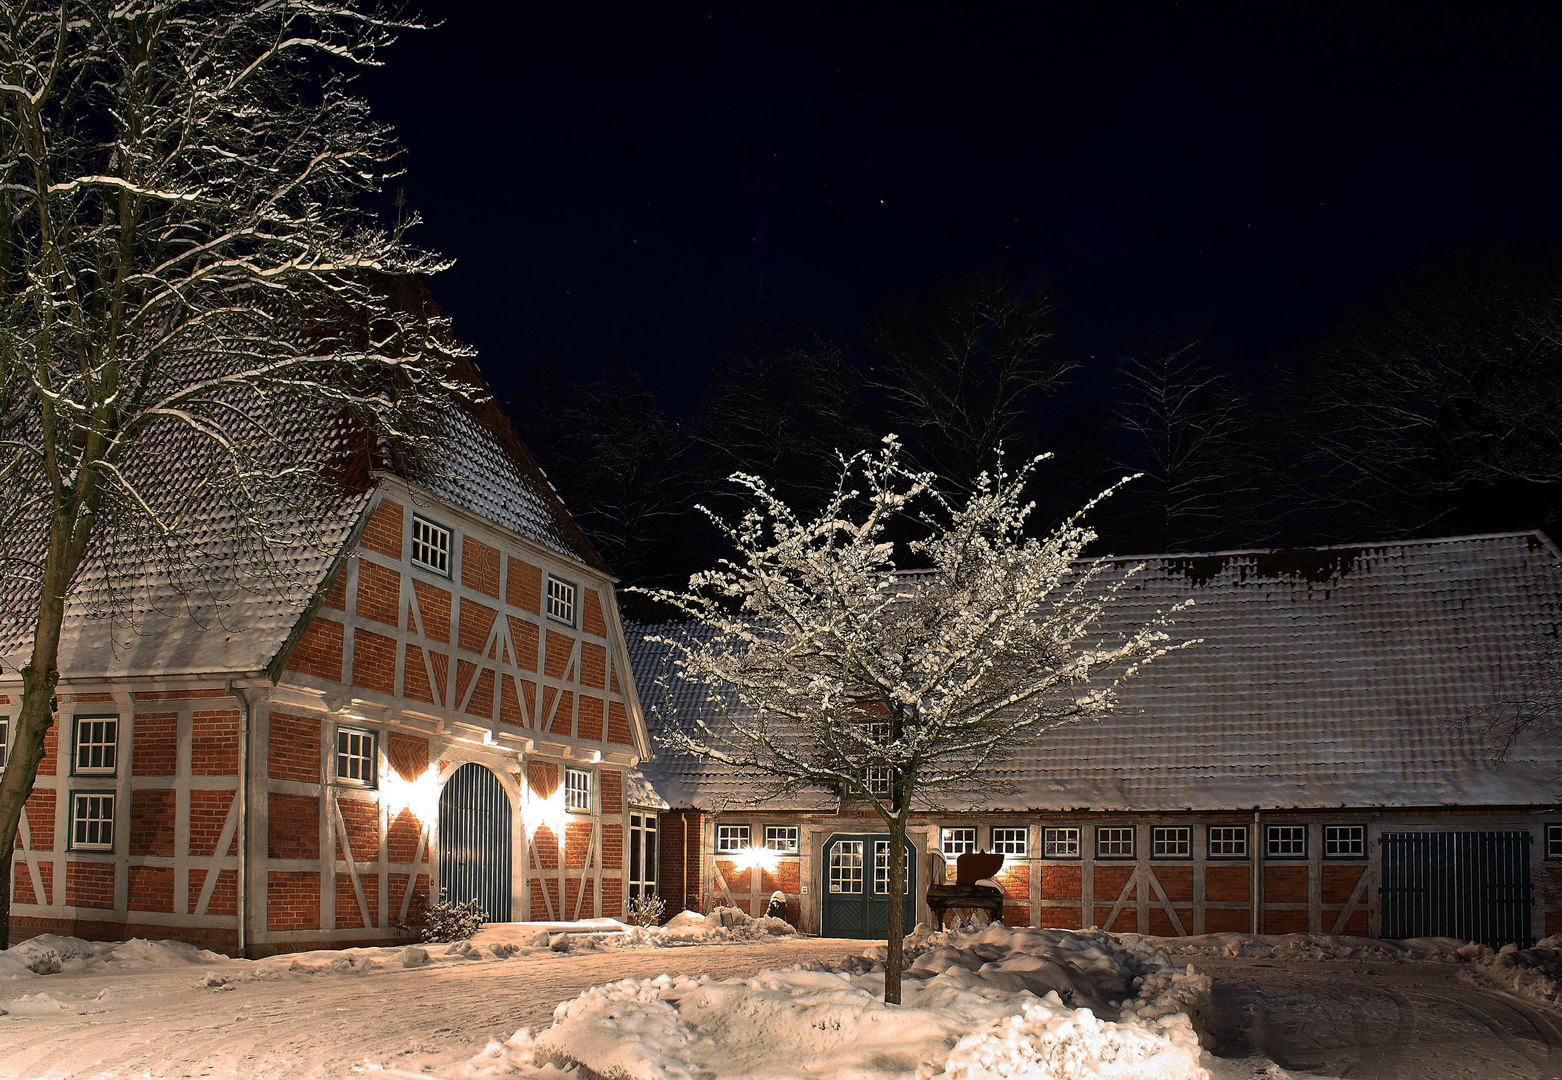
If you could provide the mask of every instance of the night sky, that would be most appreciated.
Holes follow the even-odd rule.
[[[417,239],[458,260],[430,285],[500,392],[517,392],[525,363],[546,356],[588,376],[616,358],[639,370],[674,412],[687,413],[724,346],[753,322],[856,344],[885,296],[925,293],[943,280],[992,266],[1054,282],[1062,350],[1104,361],[1141,341],[1200,335],[1219,361],[1244,372],[1279,363],[1398,276],[1463,244],[1551,244],[1562,229],[1562,18],[1552,4],[1213,5],[1203,4],[983,6],[723,7],[669,13],[659,6],[443,4],[427,9],[445,25],[404,39],[362,89],[408,147],[406,197],[428,220]]]

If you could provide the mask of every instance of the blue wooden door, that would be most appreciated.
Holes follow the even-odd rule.
[[[886,938],[888,930],[888,867],[889,839],[883,834],[835,834],[827,840],[824,846],[821,932],[823,936],[875,939]],[[915,925],[917,888],[916,883],[917,850],[908,838],[906,842],[907,878],[904,898],[905,928],[908,933]]]
[[[1414,832],[1385,834],[1381,839],[1383,866],[1382,905],[1382,934],[1386,939],[1437,936],[1473,940],[1497,947],[1513,942],[1525,947],[1534,941],[1531,926],[1530,833],[1521,831],[1502,832]]]
[[[466,763],[452,775],[441,793],[439,813],[439,880],[445,899],[453,903],[476,899],[486,911],[488,922],[508,922],[511,917],[511,805],[499,780],[490,770],[476,763]]]

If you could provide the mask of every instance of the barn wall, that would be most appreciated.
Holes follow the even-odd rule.
[[[1546,861],[1546,819],[1523,810],[1497,808],[1453,811],[1294,811],[1160,814],[1004,814],[913,818],[907,832],[922,854],[921,882],[931,881],[928,852],[937,847],[943,827],[976,827],[979,850],[990,849],[992,827],[1025,827],[1029,833],[1029,856],[1008,858],[997,880],[1006,893],[1006,918],[1010,923],[1174,936],[1230,931],[1276,934],[1310,932],[1377,936],[1381,929],[1379,835],[1400,831],[1526,831],[1532,835],[1531,870],[1535,885],[1534,936],[1562,932],[1562,861]],[[790,921],[805,931],[818,932],[824,844],[834,833],[882,831],[882,823],[856,814],[830,815],[733,811],[712,817],[707,826],[706,872],[702,890],[709,903],[728,903],[761,915],[773,888],[787,893]],[[756,845],[766,824],[797,825],[804,841],[799,856],[782,858],[772,873],[714,853],[715,827],[721,824],[751,824]],[[1297,825],[1307,830],[1305,858],[1266,858],[1261,840],[1268,825]],[[1325,825],[1364,825],[1366,850],[1363,857],[1325,857]],[[1247,858],[1210,858],[1206,831],[1212,825],[1247,829]],[[1133,828],[1135,841],[1133,858],[1097,858],[1094,832],[1098,827]],[[1158,858],[1152,852],[1152,831],[1156,826],[1191,828],[1192,849],[1188,857]],[[1079,858],[1044,858],[1043,837],[1048,826],[1081,829]],[[664,897],[686,886],[667,874],[677,858],[678,814],[663,814]],[[920,903],[919,919],[929,918],[925,903]]]

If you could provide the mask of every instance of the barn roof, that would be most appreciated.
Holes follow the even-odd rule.
[[[604,565],[514,431],[500,407],[491,399],[457,404],[442,417],[441,458],[436,468],[373,459],[364,431],[349,419],[314,414],[303,404],[277,422],[323,460],[341,462],[342,484],[334,496],[276,522],[290,538],[275,558],[283,573],[264,573],[255,557],[232,542],[232,511],[214,498],[198,509],[188,537],[218,585],[219,603],[195,582],[178,584],[143,564],[118,566],[116,581],[135,590],[136,624],[102,616],[101,590],[107,576],[101,546],[88,557],[69,603],[61,642],[60,669],[63,679],[260,672],[277,656],[358,531],[374,501],[378,475],[394,475],[556,553],[605,571]],[[31,655],[31,610],[36,601],[26,580],[7,579],[0,601],[0,668],[9,675]],[[172,491],[194,482],[189,453],[172,436],[147,448],[142,466]],[[457,378],[488,391],[477,368],[464,358],[457,361]]]
[[[1136,626],[1186,598],[1195,606],[1179,616],[1172,637],[1203,641],[1157,660],[1124,686],[1117,709],[1106,719],[1049,732],[995,771],[992,794],[969,807],[1011,810],[1137,810],[1550,805],[1562,799],[1557,764],[1523,748],[1501,769],[1492,765],[1477,737],[1453,722],[1486,699],[1500,673],[1520,670],[1542,635],[1562,633],[1562,554],[1544,534],[1530,532],[1286,551],[1245,551],[1113,559],[1109,577],[1143,563],[1113,609],[1108,633]],[[751,782],[718,764],[681,757],[664,750],[645,772],[673,805],[723,808],[744,805]],[[687,627],[628,624],[629,649],[649,712],[656,712],[663,651],[647,634],[687,632]],[[672,702],[680,711],[700,707],[698,691],[674,681]],[[822,791],[790,800],[798,808],[834,806],[833,795]]]

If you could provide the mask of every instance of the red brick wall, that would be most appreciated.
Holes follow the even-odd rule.
[[[344,627],[342,623],[317,616],[310,624],[286,665],[287,670],[336,682],[341,682],[344,651]]]
[[[502,678],[499,712],[500,722],[517,726],[525,726],[525,716],[518,695],[518,688],[512,676],[505,674]]]
[[[132,791],[128,850],[131,856],[173,856],[175,833],[175,793],[171,790],[144,789]]]
[[[338,610],[346,610],[346,574],[339,571],[332,581],[329,589],[323,601],[323,606]]]
[[[1042,899],[1071,900],[1077,902],[1081,899],[1082,889],[1082,867],[1078,865],[1062,865],[1045,864],[1041,867]]]
[[[532,883],[532,920],[543,920],[549,918],[547,901],[551,899],[554,918],[560,917],[560,901],[557,879],[534,879]]]
[[[337,879],[336,904],[336,919],[338,928],[362,928],[366,926],[362,911],[359,906],[351,875],[343,871],[339,871]],[[379,894],[379,875],[360,875],[360,882],[371,921],[377,917]]]
[[[404,530],[404,517],[403,508],[400,504],[387,499],[382,501],[376,509],[365,529],[362,542],[363,546],[399,561],[402,557]]]
[[[593,827],[589,823],[570,822],[565,826],[565,845],[566,865],[567,869],[580,869],[585,866]]]
[[[1351,865],[1327,865],[1323,867],[1322,884],[1322,903],[1342,905],[1348,902],[1355,887],[1366,868],[1365,863]]]
[[[388,890],[389,910],[392,920],[399,917],[410,876],[405,873],[391,873],[388,877]],[[413,886],[415,894],[427,895],[430,887],[429,877],[425,874],[419,874]]]
[[[573,637],[551,630],[547,633],[546,648],[546,673],[550,678],[564,679],[575,641]]]
[[[58,755],[59,729],[57,720],[45,731],[43,750],[37,775],[48,776],[57,775],[59,762]]]
[[[603,769],[600,773],[600,792],[601,814],[606,815],[617,815],[623,812],[623,774],[617,770]]]
[[[268,848],[269,857],[275,859],[318,859],[320,855],[320,814],[318,797],[272,792],[269,797],[268,828],[269,839]]]
[[[508,561],[508,571],[506,587],[506,601],[509,605],[537,615],[541,615],[541,583],[542,573],[540,568],[511,557]]]
[[[584,599],[582,614],[582,627],[586,633],[605,638],[607,631],[600,599],[598,593],[591,589],[583,589]]]
[[[191,856],[210,857],[218,854],[216,848],[230,811],[234,797],[234,792],[222,790],[191,790],[190,795],[190,830],[189,847]],[[237,847],[237,829],[231,839],[228,850],[224,855],[234,852]]]
[[[174,869],[167,867],[130,866],[129,870],[128,887],[128,906],[129,910],[171,913],[174,909]]]
[[[14,902],[20,904],[34,904],[39,903],[33,889],[32,876],[25,862],[19,860],[14,866],[12,879],[13,883],[12,897]],[[52,868],[40,865],[40,874],[46,890],[51,887]],[[16,926],[13,915],[13,928]]]
[[[271,715],[268,772],[271,778],[318,782],[321,778],[320,749],[320,720],[278,712]]]
[[[568,905],[567,918],[572,920],[594,918],[595,914],[594,892],[589,883],[583,890],[580,878],[567,878],[566,883],[568,891],[566,901]]]
[[[390,732],[387,738],[387,755],[390,766],[404,778],[410,780],[418,778],[426,771],[430,762],[430,744],[428,739],[400,732]]]
[[[500,596],[499,583],[500,551],[465,534],[462,539],[462,585],[496,599]]]
[[[114,864],[82,863],[68,861],[66,869],[66,905],[95,908],[114,908],[114,886],[115,868]]]
[[[398,570],[386,568],[366,560],[359,560],[356,614],[360,617],[395,627],[399,623],[401,574]]]
[[[406,663],[404,669],[404,681],[403,692],[407,698],[432,704],[436,701],[429,681],[427,667],[422,649],[409,643],[405,648]]]
[[[338,805],[346,831],[353,859],[360,863],[377,861],[379,854],[379,812],[377,803],[361,799],[350,799],[338,798]]]
[[[626,745],[632,744],[632,735],[624,705],[619,702],[609,702],[608,717],[608,742]]]
[[[387,839],[389,861],[399,863],[408,863],[413,861],[416,856],[418,843],[423,831],[423,826],[410,809],[403,809],[389,825]]]
[[[1191,866],[1179,867],[1158,866],[1154,868],[1154,873],[1169,901],[1176,902],[1180,901],[1191,902],[1193,898],[1193,886],[1194,872]]]
[[[1205,929],[1207,933],[1228,932],[1246,933],[1252,929],[1250,912],[1245,909],[1207,909],[1205,916]]]
[[[1251,898],[1249,868],[1244,865],[1220,866],[1209,864],[1206,869],[1206,900],[1213,902],[1249,902]]]
[[[481,670],[464,711],[471,715],[484,718],[492,718],[494,710],[494,669],[485,667]]]
[[[497,609],[464,598],[459,601],[459,615],[458,644],[461,649],[474,653],[487,653],[486,647],[498,614]]]
[[[604,869],[623,869],[623,828],[621,824],[613,823],[602,825],[602,849],[601,864]],[[609,883],[604,882],[604,889],[609,888]]]
[[[558,869],[558,838],[550,827],[542,826],[537,829],[532,844],[537,869],[554,870]]]
[[[599,645],[591,642],[582,643],[580,681],[583,686],[599,689],[604,689],[606,685],[606,649]]]
[[[602,699],[592,696],[582,695],[580,704],[578,726],[578,737],[583,740],[602,741],[604,733],[604,703]]]
[[[388,694],[394,694],[395,688],[397,641],[359,627],[354,632],[353,671],[352,681],[354,685]]]
[[[177,735],[178,715],[174,713],[137,713],[135,717],[132,762],[132,776],[174,776],[177,770]]]
[[[434,675],[436,692],[441,699],[445,698],[449,684],[449,655],[430,650],[429,656]]]
[[[319,928],[320,898],[320,874],[316,872],[283,872],[273,871],[268,874],[267,893],[268,913],[267,928],[274,931],[314,929]]]
[[[193,712],[192,721],[192,746],[191,773],[198,776],[207,775],[237,776],[239,767],[240,733],[241,714],[236,710]]]
[[[25,805],[30,835],[30,847],[36,851],[54,851],[54,832],[58,797],[56,791],[44,789],[35,789],[26,801]]]
[[[516,651],[515,663],[518,667],[532,671],[538,670],[539,654],[539,629],[535,624],[507,615],[512,641]]]
[[[449,643],[451,630],[452,596],[450,592],[414,578],[413,583],[424,635],[433,640]]]
[[[1306,903],[1308,899],[1308,869],[1307,865],[1279,866],[1266,866],[1263,882],[1265,903]]]
[[[224,869],[219,872],[206,913],[210,915],[232,915],[237,913],[237,872],[233,869]],[[187,911],[196,912],[208,871],[203,868],[192,868],[189,873]]]

